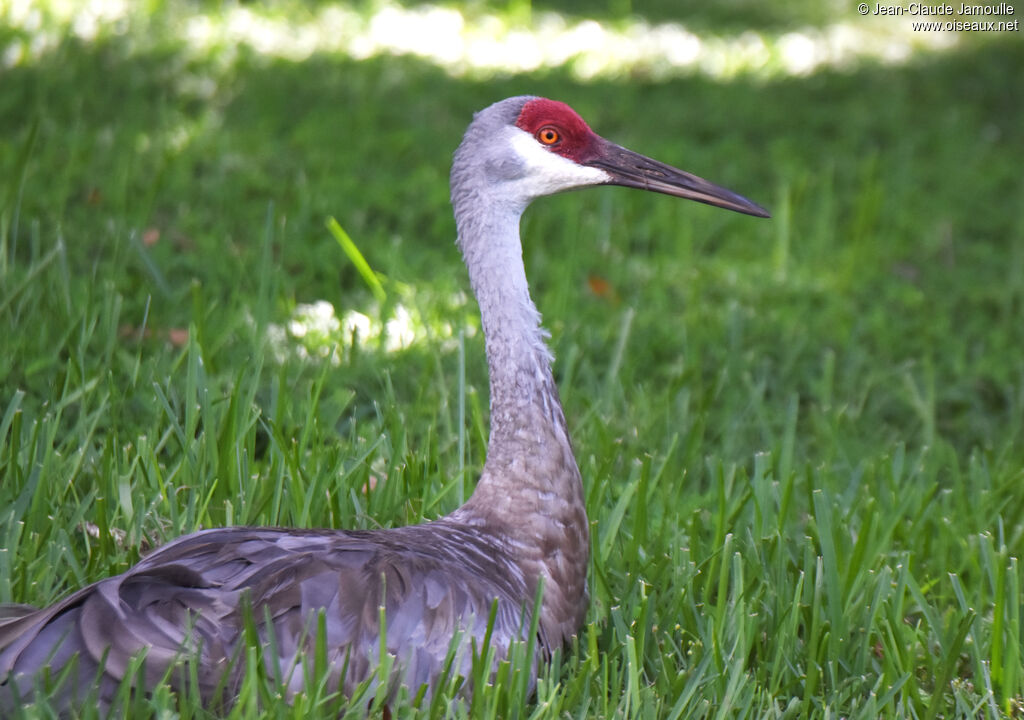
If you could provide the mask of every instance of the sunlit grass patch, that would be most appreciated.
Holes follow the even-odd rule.
[[[399,301],[390,303],[385,310],[375,303],[363,310],[347,310],[339,316],[330,301],[322,300],[312,303],[298,304],[286,325],[270,324],[265,331],[272,351],[279,360],[285,360],[292,350],[300,357],[329,358],[334,365],[344,361],[346,348],[358,344],[390,353],[409,348],[415,344],[429,340],[448,350],[455,350],[453,326],[446,321],[431,325],[415,306],[409,307]],[[464,302],[445,303],[443,307],[457,312]]]
[[[950,32],[915,32],[909,20],[864,17],[837,6],[833,21],[823,25],[805,25],[783,30],[750,30],[726,35],[688,29],[683,13],[679,21],[652,23],[631,14],[616,20],[581,19],[554,11],[500,12],[429,3],[405,5],[386,2],[373,4],[319,3],[312,7],[292,2],[178,8],[176,2],[165,3],[151,21],[129,3],[94,0],[83,4],[55,2],[33,3],[17,0],[6,10],[7,23],[28,33],[22,41],[9,44],[3,60],[9,66],[28,61],[52,49],[63,33],[88,41],[102,34],[121,34],[131,27],[144,26],[136,44],[176,42],[201,57],[219,56],[228,65],[244,49],[268,56],[301,62],[316,53],[337,54],[360,60],[387,55],[408,55],[434,65],[457,77],[484,78],[565,68],[580,81],[637,76],[658,79],[697,74],[722,79],[746,74],[759,77],[798,76],[829,68],[847,68],[866,61],[900,65],[919,51],[947,51],[960,45],[966,34]]]

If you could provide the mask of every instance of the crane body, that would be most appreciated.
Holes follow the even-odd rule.
[[[470,675],[473,648],[482,646],[494,608],[489,638],[498,662],[517,641],[535,642],[542,657],[562,646],[582,625],[586,611],[590,536],[582,483],[554,379],[540,315],[530,298],[518,226],[524,209],[537,197],[575,188],[614,184],[683,197],[756,216],[769,216],[760,206],[700,178],[629,151],[597,136],[567,104],[527,95],[503,100],[476,114],[453,158],[451,193],[460,247],[481,312],[489,372],[491,415],[487,457],[476,488],[466,503],[445,517],[413,526],[371,531],[232,527],[204,530],[170,542],[121,575],[99,581],[44,609],[7,605],[0,613],[0,711],[30,699],[42,682],[72,668],[51,703],[68,709],[87,701],[108,705],[136,656],[146,653],[145,674],[134,681],[148,691],[185,658],[204,697],[221,688],[229,696],[239,682],[247,613],[258,629],[264,663],[296,693],[310,676],[319,622],[324,625],[330,679],[347,694],[372,675],[379,659],[381,607],[386,619],[385,650],[395,658],[394,686],[403,685],[414,695],[423,684],[432,690],[452,653],[455,673]],[[537,636],[528,635],[539,588]]]

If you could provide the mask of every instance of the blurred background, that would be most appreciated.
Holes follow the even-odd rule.
[[[69,278],[90,273],[121,295],[123,333],[139,327],[181,345],[191,324],[229,322],[218,334],[230,338],[236,314],[213,309],[217,301],[252,314],[283,342],[282,353],[345,347],[339,336],[354,331],[395,348],[476,325],[453,239],[446,183],[451,154],[473,111],[511,94],[542,94],[569,102],[604,136],[730,187],[774,210],[767,224],[612,190],[563,196],[540,204],[526,218],[528,269],[558,349],[583,362],[609,357],[622,326],[604,318],[634,307],[629,336],[645,349],[621,381],[655,377],[670,384],[739,361],[738,373],[793,372],[796,383],[779,396],[810,395],[800,381],[827,372],[854,408],[877,402],[878,420],[864,430],[932,445],[939,433],[964,450],[991,443],[1020,399],[1024,262],[1022,98],[1016,87],[1024,53],[1020,32],[918,32],[912,23],[934,17],[862,16],[853,2],[725,2],[489,3],[301,2],[239,3],[6,0],[0,7],[0,172],[5,179],[2,271],[44,254],[58,235]],[[323,226],[328,216],[335,216],[374,269],[393,283],[384,308]],[[7,352],[0,377],[9,387],[49,386],[46,358],[26,364]],[[679,330],[691,321],[708,336],[700,356],[686,357]],[[736,460],[749,452],[749,433],[736,434]],[[751,352],[742,337],[752,333],[769,345]],[[839,347],[845,362],[822,359]]]

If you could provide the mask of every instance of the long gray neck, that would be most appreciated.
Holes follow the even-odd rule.
[[[460,242],[473,290],[480,306],[490,377],[491,426],[485,477],[491,472],[505,473],[519,465],[526,454],[517,451],[528,445],[534,454],[567,456],[575,466],[563,413],[551,370],[552,357],[545,343],[546,334],[540,326],[540,315],[530,297],[519,235],[520,207],[498,202],[472,220],[460,222]],[[558,479],[545,474],[530,481],[552,492],[569,489],[549,486],[558,483]],[[515,488],[504,488],[505,493],[515,493]]]
[[[472,227],[481,233],[478,240],[463,242],[463,250],[473,290],[480,306],[490,377],[491,431],[489,451],[498,452],[499,458],[489,453],[489,460],[499,460],[502,446],[516,438],[534,437],[537,442],[554,440],[565,446],[569,442],[557,392],[551,373],[552,356],[545,342],[546,334],[541,327],[541,317],[530,297],[519,236],[520,213],[513,207],[493,217],[485,225]],[[542,409],[550,416],[538,425],[535,418],[523,417]]]
[[[585,511],[581,477],[571,447],[564,416],[551,370],[552,357],[547,347],[538,312],[529,295],[519,234],[522,205],[473,195],[469,210],[456,201],[459,241],[481,312],[490,376],[491,425],[487,459],[475,493],[455,515],[468,521],[485,523],[509,539],[531,586],[542,576],[546,582],[541,624],[554,642],[576,630],[586,606],[586,572],[589,555],[589,529]]]

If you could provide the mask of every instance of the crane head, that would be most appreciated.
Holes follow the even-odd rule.
[[[512,134],[510,140],[515,152],[523,162],[524,175],[521,179],[533,197],[569,189],[593,185],[617,185],[647,190],[688,199],[758,217],[770,217],[768,211],[746,198],[697,176],[626,149],[597,135],[577,113],[565,103],[537,97],[512,98],[493,107],[497,107],[513,101],[522,101],[513,124],[519,132]]]

